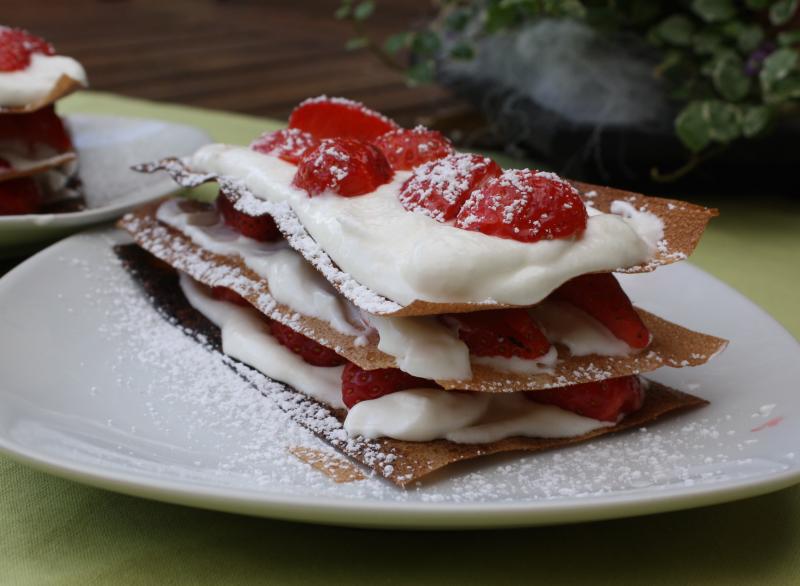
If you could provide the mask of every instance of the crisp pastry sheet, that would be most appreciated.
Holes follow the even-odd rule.
[[[262,312],[330,348],[366,370],[396,366],[394,358],[380,351],[374,337],[365,344],[356,344],[355,338],[337,331],[321,320],[301,315],[289,308],[276,302],[269,294],[269,284],[245,265],[240,258],[215,254],[201,248],[177,230],[158,222],[155,214],[160,202],[144,206],[120,220],[120,226],[132,234],[138,244],[162,260],[208,286],[223,286],[231,288],[244,297]],[[727,342],[716,337],[692,331],[662,319],[643,310],[638,310],[654,337],[650,347],[635,355],[624,357],[587,356],[575,357],[565,348],[559,347],[559,361],[552,373],[514,374],[497,371],[485,365],[473,364],[473,377],[470,381],[446,380],[436,381],[445,388],[493,392],[542,389],[652,371],[663,366],[680,367],[701,365],[725,348]]]
[[[22,106],[0,106],[0,114],[13,114],[28,113],[36,111],[74,92],[84,88],[83,84],[76,80],[66,75],[62,75],[53,86],[48,94],[36,101]]]

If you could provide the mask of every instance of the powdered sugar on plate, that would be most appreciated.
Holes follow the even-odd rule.
[[[285,409],[299,399],[254,371],[241,367],[245,379],[233,372],[223,357],[194,341],[158,315],[107,249],[101,262],[68,260],[85,283],[86,294],[80,299],[60,299],[67,310],[104,313],[105,320],[97,335],[103,339],[120,375],[116,387],[85,389],[93,401],[113,401],[119,392],[133,397],[148,425],[139,424],[136,430],[124,429],[129,437],[144,439],[148,428],[171,444],[171,449],[196,453],[196,467],[176,466],[168,462],[155,464],[162,472],[217,485],[244,487],[272,494],[333,495],[346,498],[457,503],[575,498],[718,480],[741,473],[741,465],[715,449],[730,438],[733,422],[689,416],[682,424],[659,425],[547,454],[498,456],[456,466],[436,475],[431,480],[406,490],[398,489],[374,475],[360,482],[337,484],[288,453],[290,447],[303,446],[334,454],[330,448],[291,420]],[[80,239],[92,239],[109,247],[109,241],[89,236]],[[747,450],[749,438],[735,438]],[[328,415],[319,413],[320,425],[324,425]],[[113,421],[103,423],[113,428],[121,423]]]

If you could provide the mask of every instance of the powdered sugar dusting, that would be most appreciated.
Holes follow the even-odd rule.
[[[765,464],[752,456],[759,434],[749,434],[750,419],[742,424],[729,416],[704,417],[699,413],[614,437],[601,438],[580,446],[537,455],[509,454],[460,465],[434,479],[400,490],[374,475],[363,481],[338,485],[289,454],[288,447],[303,446],[333,454],[330,448],[294,422],[279,406],[281,387],[259,379],[258,373],[242,372],[247,381],[233,373],[222,357],[188,337],[158,316],[107,250],[99,257],[86,255],[82,250],[66,249],[62,262],[70,266],[83,291],[76,298],[53,293],[53,303],[63,305],[66,312],[81,311],[83,315],[102,313],[104,326],[97,331],[119,377],[111,387],[86,387],[86,395],[99,404],[116,401],[121,394],[134,399],[144,422],[126,436],[144,441],[156,430],[177,454],[185,454],[195,464],[176,466],[171,456],[152,464],[154,473],[220,486],[231,486],[263,492],[266,498],[277,494],[331,496],[351,501],[426,503],[437,506],[453,503],[533,503],[667,489],[671,487],[713,483],[750,474]],[[92,235],[75,238],[72,244],[95,250],[101,238]],[[316,416],[324,427],[328,415],[319,412]],[[390,462],[383,469],[391,473]]]

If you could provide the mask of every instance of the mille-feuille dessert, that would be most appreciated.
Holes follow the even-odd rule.
[[[146,205],[119,221],[137,243],[118,250],[124,262],[163,312],[199,339],[283,385],[283,405],[296,420],[339,449],[401,486],[453,462],[504,451],[535,451],[567,445],[649,422],[668,413],[705,404],[704,400],[641,377],[663,365],[677,368],[702,364],[724,348],[726,341],[690,330],[634,307],[613,272],[645,272],[688,257],[715,211],[687,203],[569,182],[550,172],[501,168],[489,157],[457,152],[442,134],[421,127],[407,129],[356,102],[323,96],[305,101],[292,112],[288,129],[263,134],[248,147],[209,144],[185,159],[168,159],[139,167],[143,172],[167,171],[184,188],[217,181],[220,193],[213,205],[178,197]]]
[[[82,206],[77,170],[77,154],[68,130],[63,121],[55,112],[55,101],[87,85],[86,75],[82,66],[72,58],[55,54],[54,48],[44,40],[24,30],[0,26],[0,215],[16,215],[46,212],[75,211]]]

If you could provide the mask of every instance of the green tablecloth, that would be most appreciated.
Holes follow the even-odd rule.
[[[491,582],[701,584],[800,584],[800,486],[737,503],[648,517],[571,526],[488,532],[394,532],[331,528],[241,517],[148,501],[99,490],[48,476],[0,457],[0,584],[137,584],[222,583],[333,584],[348,583],[393,584],[407,583],[466,584]],[[719,207],[723,215],[713,222],[692,261],[730,284],[767,309],[797,337],[800,333],[797,291],[800,287],[800,201],[760,198],[704,201]],[[63,101],[61,112],[89,112],[160,118],[205,127],[217,140],[242,143],[277,123],[251,117],[132,100],[87,91]]]

